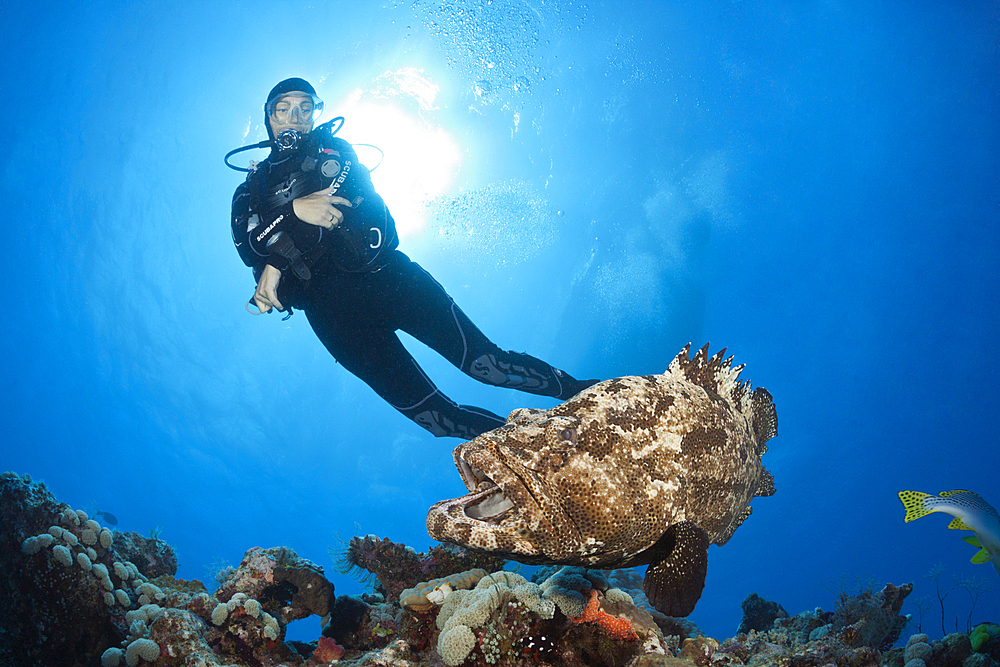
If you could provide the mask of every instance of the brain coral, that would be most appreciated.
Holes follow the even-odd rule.
[[[36,554],[41,550],[42,546],[37,536],[33,536],[26,538],[22,544],[22,553],[29,556],[32,556]]]
[[[112,532],[106,528],[103,528],[99,536],[99,542],[101,546],[105,549],[110,548],[113,541]]]
[[[212,612],[211,617],[212,623],[217,626],[222,625],[227,620],[229,612],[228,604],[224,603],[217,604]]]
[[[253,599],[249,599],[244,602],[243,608],[245,612],[249,615],[254,618],[258,618],[260,616],[262,609],[260,604],[257,600]]]
[[[102,654],[101,659],[102,667],[119,667],[124,657],[124,653],[121,648],[114,647],[108,649]]]
[[[127,648],[125,654],[126,664],[130,667],[136,667],[140,659],[152,662],[158,659],[160,655],[160,648],[158,644],[150,639],[140,638],[132,642]]]

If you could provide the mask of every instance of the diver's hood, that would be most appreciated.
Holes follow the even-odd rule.
[[[307,93],[317,99],[315,88],[307,81],[301,78],[293,77],[284,80],[275,85],[269,93],[264,105],[264,124],[270,140],[276,139],[270,126],[267,108],[271,101],[280,96],[288,93],[297,91]]]

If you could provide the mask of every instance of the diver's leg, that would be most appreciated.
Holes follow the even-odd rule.
[[[499,416],[481,408],[456,404],[438,390],[405,348],[394,332],[373,328],[360,328],[353,331],[334,330],[327,318],[310,316],[310,311],[305,311],[314,331],[336,360],[352,373],[365,382],[390,405],[437,437],[454,437],[469,439],[505,424],[505,420]]]
[[[486,337],[430,274],[411,260],[393,267],[404,273],[399,280],[403,294],[400,295],[397,314],[400,319],[394,324],[438,352],[466,374],[484,383],[565,400],[597,382],[597,380],[579,380],[541,360],[528,354],[502,350]]]

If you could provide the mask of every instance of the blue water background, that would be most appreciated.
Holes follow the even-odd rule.
[[[502,347],[528,351],[583,377],[660,373],[684,344],[726,346],[754,384],[772,391],[781,431],[764,459],[778,486],[725,547],[711,547],[707,586],[692,620],[719,639],[735,633],[743,597],[754,591],[794,612],[833,607],[837,587],[871,580],[917,584],[904,612],[921,615],[913,599],[938,604],[928,570],[941,563],[946,588],[964,576],[990,583],[971,620],[1000,620],[1000,581],[991,566],[969,564],[973,551],[939,514],[906,525],[896,491],[971,488],[1000,508],[996,342],[1000,333],[1000,11],[996,2],[489,2],[245,2],[6,2],[0,11],[5,130],[0,152],[4,271],[2,469],[31,474],[74,507],[113,511],[124,530],[154,530],[177,548],[181,577],[210,581],[218,563],[237,564],[247,547],[286,545],[327,568],[340,594],[360,592],[361,584],[334,572],[328,550],[353,535],[373,533],[426,550],[426,508],[463,490],[450,453],[457,441],[432,438],[393,411],[328,356],[301,315],[252,317],[242,308],[255,285],[232,246],[228,222],[232,192],[242,178],[221,163],[226,150],[265,138],[260,109],[270,86],[289,75],[309,78],[335,114],[355,95],[396,112],[458,147],[452,182],[432,199],[393,200],[392,165],[416,175],[441,157],[426,146],[402,166],[403,146],[379,129],[349,116],[340,136],[380,146],[386,159],[373,176],[393,212],[416,207],[428,216],[419,230],[398,214],[405,252],[432,272],[476,323]],[[504,414],[518,406],[553,406],[553,400],[478,385],[411,340],[420,362],[448,396]],[[970,599],[961,588],[946,599],[947,629],[965,628]],[[432,104],[424,104],[400,83],[400,71],[439,87]],[[940,612],[931,607],[922,628],[940,636]]]

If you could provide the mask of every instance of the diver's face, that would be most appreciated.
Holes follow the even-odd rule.
[[[308,134],[312,129],[315,109],[313,97],[303,92],[294,91],[282,96],[274,103],[268,114],[268,121],[275,137],[283,131],[290,129],[295,130],[302,134]]]

